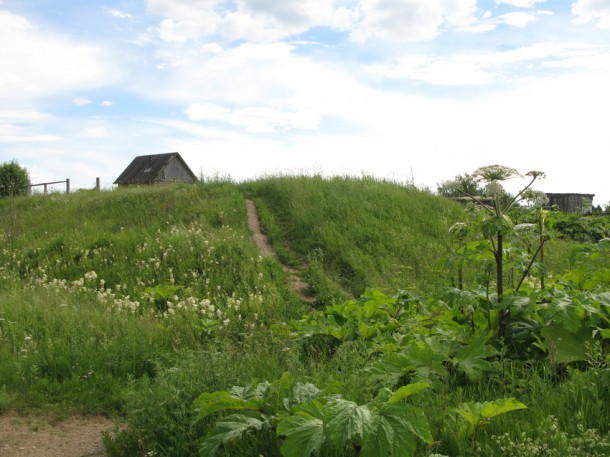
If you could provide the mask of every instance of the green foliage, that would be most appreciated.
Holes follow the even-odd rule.
[[[461,430],[462,436],[468,437],[473,435],[479,426],[486,424],[493,418],[501,414],[527,408],[523,403],[517,401],[513,398],[505,398],[492,401],[482,402],[475,402],[465,403],[458,408],[451,409],[451,411],[460,415],[468,424]]]
[[[463,197],[467,195],[478,196],[483,196],[485,191],[485,190],[477,181],[476,177],[467,173],[463,175],[458,175],[451,180],[443,181],[437,186],[437,191],[439,195],[446,197]]]
[[[602,239],[610,236],[610,213],[588,216],[584,216],[578,213],[564,213],[560,211],[553,211],[549,213],[549,224],[561,237],[578,242],[596,242]]]
[[[260,258],[246,228],[244,201],[234,185],[212,183],[177,187],[132,189],[108,193],[87,192],[64,195],[40,196],[1,202],[0,219],[9,214],[14,223],[1,226],[0,271],[0,370],[4,384],[17,404],[33,407],[58,402],[79,410],[120,412],[122,391],[129,380],[153,377],[176,357],[173,352],[212,343],[221,335],[239,334],[242,341],[251,337],[270,320],[300,309],[279,267]]]
[[[341,300],[359,296],[372,286],[388,292],[417,285],[428,291],[438,290],[444,286],[444,278],[439,273],[441,266],[439,261],[447,250],[445,235],[449,227],[460,218],[460,208],[458,204],[412,187],[365,177],[360,179],[341,177],[330,178],[297,176],[270,178],[244,184],[243,188],[256,199],[257,204],[265,209],[261,216],[271,241],[283,260],[293,265],[310,264],[313,256],[318,268],[309,272],[316,294]],[[329,300],[323,300],[320,305],[330,304]]]
[[[532,433],[523,432],[513,440],[508,432],[493,438],[500,450],[496,455],[510,457],[528,457],[532,456],[543,457],[561,457],[569,455],[575,457],[604,457],[610,454],[610,433],[603,435],[597,429],[585,428],[581,423],[570,427],[570,433],[560,430],[557,418],[550,415],[541,428],[545,434],[540,434],[537,430]]]
[[[29,191],[30,181],[29,174],[26,168],[22,167],[15,161],[0,163],[0,197],[9,197],[22,195],[26,195]]]
[[[256,386],[236,387],[229,391],[202,394],[193,404],[197,422],[211,414],[223,411],[250,411],[250,415],[234,413],[218,420],[207,435],[200,448],[200,455],[213,457],[222,448],[244,438],[249,432],[274,429],[281,442],[281,454],[286,457],[306,457],[319,454],[324,448],[342,452],[350,448],[358,448],[362,456],[394,455],[407,457],[415,454],[418,438],[427,443],[432,443],[432,435],[425,414],[420,409],[403,402],[410,396],[430,386],[423,383],[404,387],[393,393],[384,388],[376,398],[365,405],[360,405],[335,394],[325,394],[310,384],[293,383],[285,374],[281,379],[273,383],[261,383]],[[273,403],[274,398],[290,394],[279,403]]]
[[[608,248],[607,241],[574,243],[554,236],[551,216],[526,207],[508,214],[515,225],[503,235],[506,289],[500,301],[495,288],[495,258],[477,223],[448,230],[464,216],[458,206],[415,189],[370,179],[272,178],[253,183],[205,182],[196,185],[0,199],[0,409],[49,408],[62,412],[115,414],[124,425],[105,438],[110,456],[174,456],[203,454],[230,455],[510,455],[499,447],[521,451],[518,445],[546,446],[562,455],[601,455],[610,423],[610,298],[607,278]],[[260,258],[247,229],[243,191],[258,199],[267,231],[292,267],[303,267],[317,292],[316,309],[309,309],[290,291],[285,271],[274,259]],[[530,406],[519,413],[480,418],[469,440],[458,433],[466,419],[451,409],[465,409],[461,405],[493,403],[502,398],[515,398]],[[495,334],[502,309],[510,309],[510,319],[503,339]],[[541,439],[551,414],[557,418],[557,432]],[[529,263],[544,235],[544,262]],[[462,265],[463,281],[444,275]],[[450,260],[444,267],[439,264],[454,242]],[[573,424],[582,426],[583,440],[577,439]],[[508,431],[512,444],[497,439]],[[190,406],[199,399],[197,417]]]

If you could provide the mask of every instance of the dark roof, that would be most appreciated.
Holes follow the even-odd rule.
[[[192,176],[193,180],[197,179],[196,175],[192,172],[186,163],[182,158],[178,152],[140,156],[136,157],[114,182],[114,184],[151,184],[160,181],[159,178],[163,170],[173,158],[179,160],[187,172]]]
[[[570,196],[581,197],[593,197],[596,195],[594,194],[574,193],[546,193],[547,197],[566,197]]]

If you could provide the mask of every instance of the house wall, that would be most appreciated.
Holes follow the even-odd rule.
[[[549,206],[557,205],[563,212],[580,212],[583,214],[591,213],[592,209],[592,204],[594,195],[590,194],[547,194],[549,201]]]
[[[162,182],[187,181],[191,181],[194,179],[191,175],[183,165],[181,161],[174,157],[169,162],[163,170],[159,179]]]

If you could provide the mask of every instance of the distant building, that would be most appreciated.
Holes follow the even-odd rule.
[[[569,213],[576,212],[580,212],[583,214],[588,214],[592,212],[594,194],[559,193],[546,193],[546,195],[549,200],[548,206],[552,206],[556,205],[561,211]]]
[[[120,186],[139,185],[148,185],[179,182],[192,182],[197,181],[197,177],[191,170],[178,152],[170,153],[141,156],[136,157],[113,183]]]

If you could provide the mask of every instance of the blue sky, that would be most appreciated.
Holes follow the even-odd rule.
[[[135,156],[179,151],[197,175],[229,175],[238,181],[281,173],[317,173],[325,175],[371,175],[415,184],[435,190],[437,183],[496,162],[522,171],[543,170],[547,176],[536,188],[549,192],[595,193],[594,204],[610,204],[610,188],[607,178],[610,162],[610,0],[282,0],[115,0],[103,1],[51,0],[0,0],[0,162],[15,160],[27,167],[34,183],[70,178],[73,187],[93,187],[96,176],[108,187]]]

